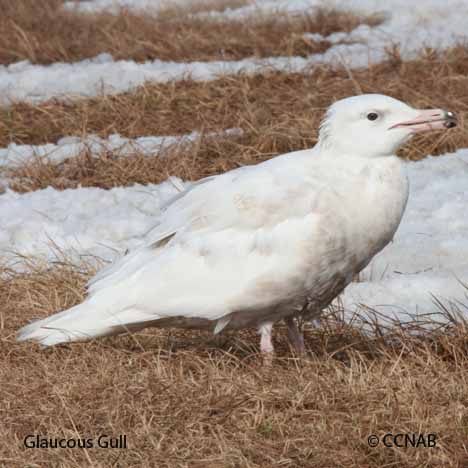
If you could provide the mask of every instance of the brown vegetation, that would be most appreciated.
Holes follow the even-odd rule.
[[[70,188],[78,185],[108,187],[138,183],[160,182],[171,175],[193,180],[244,165],[256,163],[280,153],[310,147],[316,142],[317,129],[325,108],[336,99],[362,92],[372,92],[388,94],[421,108],[442,107],[457,112],[461,124],[456,130],[415,138],[400,152],[403,157],[419,159],[429,154],[445,153],[468,145],[468,135],[464,130],[463,122],[468,108],[468,97],[466,93],[468,66],[468,48],[460,47],[438,56],[428,51],[416,60],[404,62],[395,55],[385,63],[352,72],[326,67],[314,67],[306,74],[267,73],[251,77],[238,75],[207,82],[184,81],[167,84],[148,84],[135,92],[65,103],[56,101],[38,105],[18,104],[4,110],[0,123],[0,146],[6,145],[11,141],[35,144],[54,141],[65,135],[97,134],[103,137],[116,132],[128,137],[184,134],[195,130],[210,132],[236,127],[244,131],[240,136],[201,139],[197,145],[186,145],[170,150],[167,155],[176,153],[178,157],[154,158],[136,154],[132,157],[118,158],[110,152],[96,158],[86,154],[58,165],[37,161],[13,171],[11,175],[16,178],[13,187],[19,191],[28,191],[52,185],[58,188]]]
[[[105,52],[110,53],[116,59],[143,61],[156,59],[175,61],[233,60],[251,56],[260,57],[300,55],[304,56],[326,50],[330,44],[326,41],[316,42],[303,37],[304,33],[319,33],[326,35],[339,31],[349,31],[363,23],[376,25],[382,20],[378,17],[360,18],[356,15],[328,10],[320,10],[304,16],[290,16],[281,13],[270,18],[258,14],[250,19],[224,21],[220,19],[189,16],[194,11],[199,13],[202,5],[196,4],[191,10],[171,9],[156,17],[141,15],[125,11],[118,15],[102,13],[92,15],[76,13],[62,9],[62,0],[23,0],[19,2],[0,0],[0,63],[7,64],[22,60],[29,60],[34,63],[48,64],[59,61],[70,62],[92,57]],[[226,7],[247,3],[236,0],[221,2]]]
[[[466,466],[468,455],[466,449],[468,390],[466,368],[468,361],[467,335],[462,325],[423,337],[397,331],[387,341],[377,332],[369,336],[333,317],[324,320],[321,329],[306,329],[307,358],[295,359],[288,347],[284,329],[277,329],[275,336],[278,355],[272,366],[264,366],[258,353],[258,336],[253,332],[229,334],[216,344],[207,333],[150,330],[131,336],[41,350],[36,345],[14,342],[15,331],[29,319],[57,311],[81,301],[88,270],[59,264],[53,268],[33,266],[28,273],[1,272],[0,295],[0,332],[2,424],[0,430],[0,461],[4,466],[111,467],[291,467],[361,467],[392,466],[419,467]],[[29,433],[55,438],[93,438],[95,442],[100,434],[127,434],[128,448],[123,450],[87,449],[25,449],[23,441]],[[382,437],[385,433],[436,434],[436,448],[369,447],[367,440],[372,433]]]

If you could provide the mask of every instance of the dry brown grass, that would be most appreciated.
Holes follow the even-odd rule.
[[[61,8],[62,0],[22,0],[16,3],[9,0],[0,0],[0,62],[5,64],[27,59],[32,62],[45,64],[61,61],[69,62],[93,57],[104,52],[111,53],[115,59],[132,59],[138,61],[157,59],[175,61],[215,60],[238,59],[251,56],[260,57],[299,55],[304,56],[326,50],[330,44],[326,41],[316,42],[302,38],[304,33],[317,32],[325,35],[338,31],[348,31],[363,23],[376,25],[382,20],[377,17],[361,18],[355,15],[328,10],[321,10],[310,15],[295,17],[281,14],[270,17],[255,16],[250,19],[227,21],[194,17],[187,14],[210,6],[196,3],[194,7],[187,10],[166,11],[157,17],[135,14],[125,11],[118,15],[104,13],[89,15],[65,11]],[[227,0],[221,3],[224,7],[240,5],[239,0]]]
[[[2,423],[0,427],[0,462],[9,467],[37,466],[76,467],[201,467],[375,467],[379,466],[430,467],[465,467],[467,462],[468,386],[466,370],[468,363],[467,332],[461,327],[436,335],[418,338],[399,333],[386,342],[379,336],[366,337],[356,328],[328,319],[321,330],[307,329],[306,340],[309,353],[305,359],[294,359],[286,343],[284,330],[277,330],[275,338],[278,356],[271,367],[264,367],[258,352],[258,338],[252,331],[228,335],[222,343],[213,343],[205,333],[152,330],[131,336],[41,350],[34,345],[14,342],[15,331],[32,317],[43,316],[81,301],[88,269],[62,265],[33,267],[28,274],[3,271],[0,286],[0,334]],[[96,438],[101,434],[127,434],[128,450],[24,449],[23,438],[29,434],[70,438]],[[437,448],[370,448],[366,441],[370,434],[382,435],[388,433],[437,433]]]
[[[468,146],[468,137],[463,124],[468,107],[466,88],[468,84],[468,48],[459,47],[438,57],[429,51],[417,60],[402,62],[396,54],[385,63],[363,70],[354,71],[351,77],[346,70],[316,67],[307,74],[268,73],[255,77],[235,76],[204,83],[189,81],[140,87],[136,92],[66,103],[50,102],[38,106],[19,104],[4,110],[0,122],[0,146],[7,145],[10,141],[36,143],[55,141],[63,135],[84,135],[92,133],[104,136],[117,132],[128,137],[182,134],[196,130],[209,132],[234,127],[240,127],[244,133],[240,136],[203,139],[195,146],[187,145],[176,149],[177,157],[153,158],[136,154],[132,157],[120,158],[109,152],[93,159],[88,153],[58,165],[40,162],[25,165],[11,174],[15,179],[12,187],[21,192],[50,186],[69,188],[79,185],[108,187],[138,183],[160,182],[172,174],[191,180],[225,171],[241,165],[256,163],[283,152],[311,147],[316,141],[316,131],[324,110],[334,100],[360,92],[376,92],[391,95],[417,107],[442,107],[457,112],[461,125],[455,130],[416,138],[400,152],[403,157],[419,159],[429,154],[439,154]]]

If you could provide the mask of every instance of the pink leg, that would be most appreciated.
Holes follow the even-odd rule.
[[[268,355],[272,355],[274,349],[271,337],[272,323],[264,323],[259,327],[259,331],[261,335],[260,344],[260,348],[261,352]]]
[[[287,326],[288,335],[290,342],[294,349],[297,354],[305,354],[305,347],[303,334],[299,328],[296,321],[293,317],[289,317],[284,320]]]

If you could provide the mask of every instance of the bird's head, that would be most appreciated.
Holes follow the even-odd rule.
[[[364,157],[373,157],[393,155],[399,147],[417,133],[447,129],[458,125],[454,113],[440,109],[417,110],[396,99],[381,94],[366,94],[342,99],[330,106],[320,127],[319,138],[320,147],[338,154],[358,155]]]

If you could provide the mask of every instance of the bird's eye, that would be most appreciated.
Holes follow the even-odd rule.
[[[373,112],[372,112],[368,114],[367,115],[367,119],[371,121],[376,121],[374,120],[378,119],[379,115],[377,113]]]

